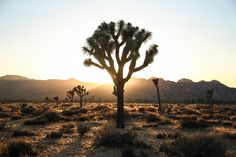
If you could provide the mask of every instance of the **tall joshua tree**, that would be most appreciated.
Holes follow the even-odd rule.
[[[211,107],[211,113],[213,113],[213,95],[214,91],[212,88],[211,90],[207,90],[206,95],[208,102]]]
[[[89,94],[89,92],[87,92],[85,87],[83,86],[78,85],[78,86],[73,88],[73,89],[80,98],[80,108],[84,107],[83,106],[83,98],[84,96]]]
[[[72,105],[75,93],[75,91],[74,90],[71,90],[67,91],[66,95],[69,100],[71,101],[71,105]]]
[[[162,110],[160,99],[159,88],[159,79],[157,78],[156,78],[152,79],[152,80],[156,88],[157,92],[158,99],[159,109],[160,114]]]
[[[86,46],[83,49],[84,53],[90,57],[83,62],[87,66],[93,66],[97,67],[101,69],[105,69],[109,74],[114,84],[116,93],[114,93],[117,98],[117,121],[116,128],[125,128],[124,115],[124,87],[126,82],[131,78],[132,74],[139,71],[143,69],[153,62],[154,57],[158,52],[156,44],[151,45],[149,49],[145,53],[145,57],[141,65],[135,64],[140,57],[140,49],[141,45],[150,39],[152,33],[144,29],[140,29],[134,26],[130,23],[126,23],[122,20],[116,23],[112,22],[108,23],[104,22],[100,24],[91,37],[88,38]],[[125,72],[126,69],[129,72]]]

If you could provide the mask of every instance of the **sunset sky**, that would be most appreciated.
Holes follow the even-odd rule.
[[[155,43],[159,45],[159,54],[155,57],[155,61],[147,68],[132,76],[147,78],[154,76],[163,78],[163,79],[176,81],[182,78],[188,78],[194,81],[206,80],[207,81],[215,79],[231,87],[236,87],[236,0],[9,0],[0,0],[0,76],[9,74],[20,75],[35,79],[53,79],[51,78],[64,79],[75,78],[82,81],[95,82],[103,82],[110,81],[109,75],[106,72],[96,68],[88,68],[83,65],[83,61],[86,57],[82,52],[81,47],[85,45],[86,39],[91,36],[99,24],[104,21],[106,22],[123,20],[141,28],[144,28],[152,32],[153,37],[145,46]]]

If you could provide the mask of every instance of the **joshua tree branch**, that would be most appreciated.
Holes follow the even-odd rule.
[[[87,66],[91,66],[92,65],[101,69],[103,69],[105,68],[101,65],[92,61],[91,59],[86,59],[84,62],[85,65]]]

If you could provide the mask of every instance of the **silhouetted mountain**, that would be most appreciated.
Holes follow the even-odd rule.
[[[10,78],[11,79],[0,79],[0,100],[42,100],[46,97],[50,97],[51,98],[55,96],[59,96],[60,99],[64,99],[67,91],[78,85],[84,85],[88,90],[97,86],[97,84],[93,83],[87,83],[79,81],[74,79],[64,80],[58,80],[54,79],[48,80],[40,80],[26,79],[28,80],[18,79],[18,80]],[[2,78],[6,78],[5,75],[4,77],[0,77]],[[25,78],[23,77],[18,77],[21,78]]]
[[[42,100],[46,97],[50,97],[59,96],[60,99],[64,99],[66,91],[71,89],[77,85],[83,85],[89,90],[90,94],[85,98],[89,99],[93,97],[97,100],[111,101],[115,101],[116,97],[112,94],[113,90],[113,84],[109,83],[100,85],[93,83],[89,83],[81,82],[77,80],[73,79],[65,80],[35,80],[27,79],[23,77],[18,76],[15,78],[24,78],[26,79],[0,79],[0,100],[8,99],[13,100]],[[159,85],[161,100],[168,102],[191,102],[202,101],[206,100],[206,91],[210,89],[214,89],[214,99],[218,101],[227,102],[236,102],[236,88],[231,88],[226,86],[218,81],[214,80],[209,82],[203,81],[198,82],[194,82],[188,79],[182,79],[177,82],[159,79]],[[152,82],[152,78],[148,79],[137,78],[132,78],[125,86],[125,101],[148,102],[153,102],[157,101],[157,96],[156,89]],[[8,78],[6,77],[0,77],[3,78]]]
[[[0,80],[29,80],[29,78],[17,75],[7,75],[0,77]]]
[[[206,91],[210,89],[214,89],[214,98],[216,101],[229,102],[236,102],[236,88],[231,88],[226,86],[218,81],[214,80],[209,82],[203,81],[198,82],[194,82],[188,79],[182,79],[177,82],[170,81],[161,79],[159,79],[159,85],[161,100],[167,102],[195,102],[200,101],[198,102],[206,101]],[[144,79],[132,78],[125,87],[125,97],[126,101],[134,101],[153,102],[157,101],[157,96],[156,89],[152,82],[152,78],[148,79],[149,80]],[[98,98],[107,100],[111,100],[115,101],[115,97],[111,94],[113,90],[113,85],[109,84],[104,85],[93,89],[90,93],[95,95]]]

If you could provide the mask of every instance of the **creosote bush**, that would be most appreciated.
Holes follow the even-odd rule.
[[[53,131],[49,133],[48,133],[46,137],[49,138],[60,138],[64,135],[63,134],[61,130],[57,131]]]
[[[35,118],[31,120],[32,119],[24,121],[24,124],[27,125],[41,125],[52,122],[56,122],[62,119],[60,115],[58,113],[54,112],[48,112],[46,113],[41,116]]]
[[[32,106],[26,106],[22,108],[20,109],[22,110],[20,110],[22,114],[26,115],[27,114],[34,114],[35,108]]]
[[[12,136],[16,137],[21,136],[33,136],[36,134],[34,132],[27,130],[14,130]]]
[[[90,132],[91,127],[90,129],[90,125],[89,127],[86,123],[82,123],[77,126],[77,131],[80,136],[81,137],[85,136],[83,135],[86,134],[89,130]]]
[[[146,121],[149,123],[153,123],[161,120],[160,119],[160,118],[154,114],[148,114],[146,118]]]
[[[226,146],[225,144],[220,137],[215,136],[211,135],[194,134],[194,135],[183,136],[179,136],[176,141],[176,145],[178,153],[176,153],[180,156],[185,157],[224,157],[226,152]]]
[[[71,123],[66,124],[62,125],[62,126],[61,130],[60,128],[61,132],[66,133],[73,133],[73,129],[75,126]]]
[[[37,155],[34,149],[34,146],[28,141],[21,139],[15,139],[1,146],[0,156],[7,157],[25,157],[29,156],[32,157]]]
[[[0,121],[0,130],[3,130],[5,128],[6,122],[7,121]]]
[[[135,148],[130,146],[126,146],[122,149],[122,150],[121,154],[122,152],[122,157],[137,157],[135,152]]]
[[[182,121],[181,122],[181,128],[186,129],[202,129],[206,128],[210,126],[210,124],[209,124],[204,121],[190,120],[184,120]]]
[[[145,142],[138,139],[137,138],[137,134],[129,130],[118,129],[114,127],[114,126],[110,124],[106,124],[101,128],[97,132],[96,136],[95,143],[96,146],[100,146],[116,148],[122,148],[126,145],[133,146],[136,148],[151,148]]]

